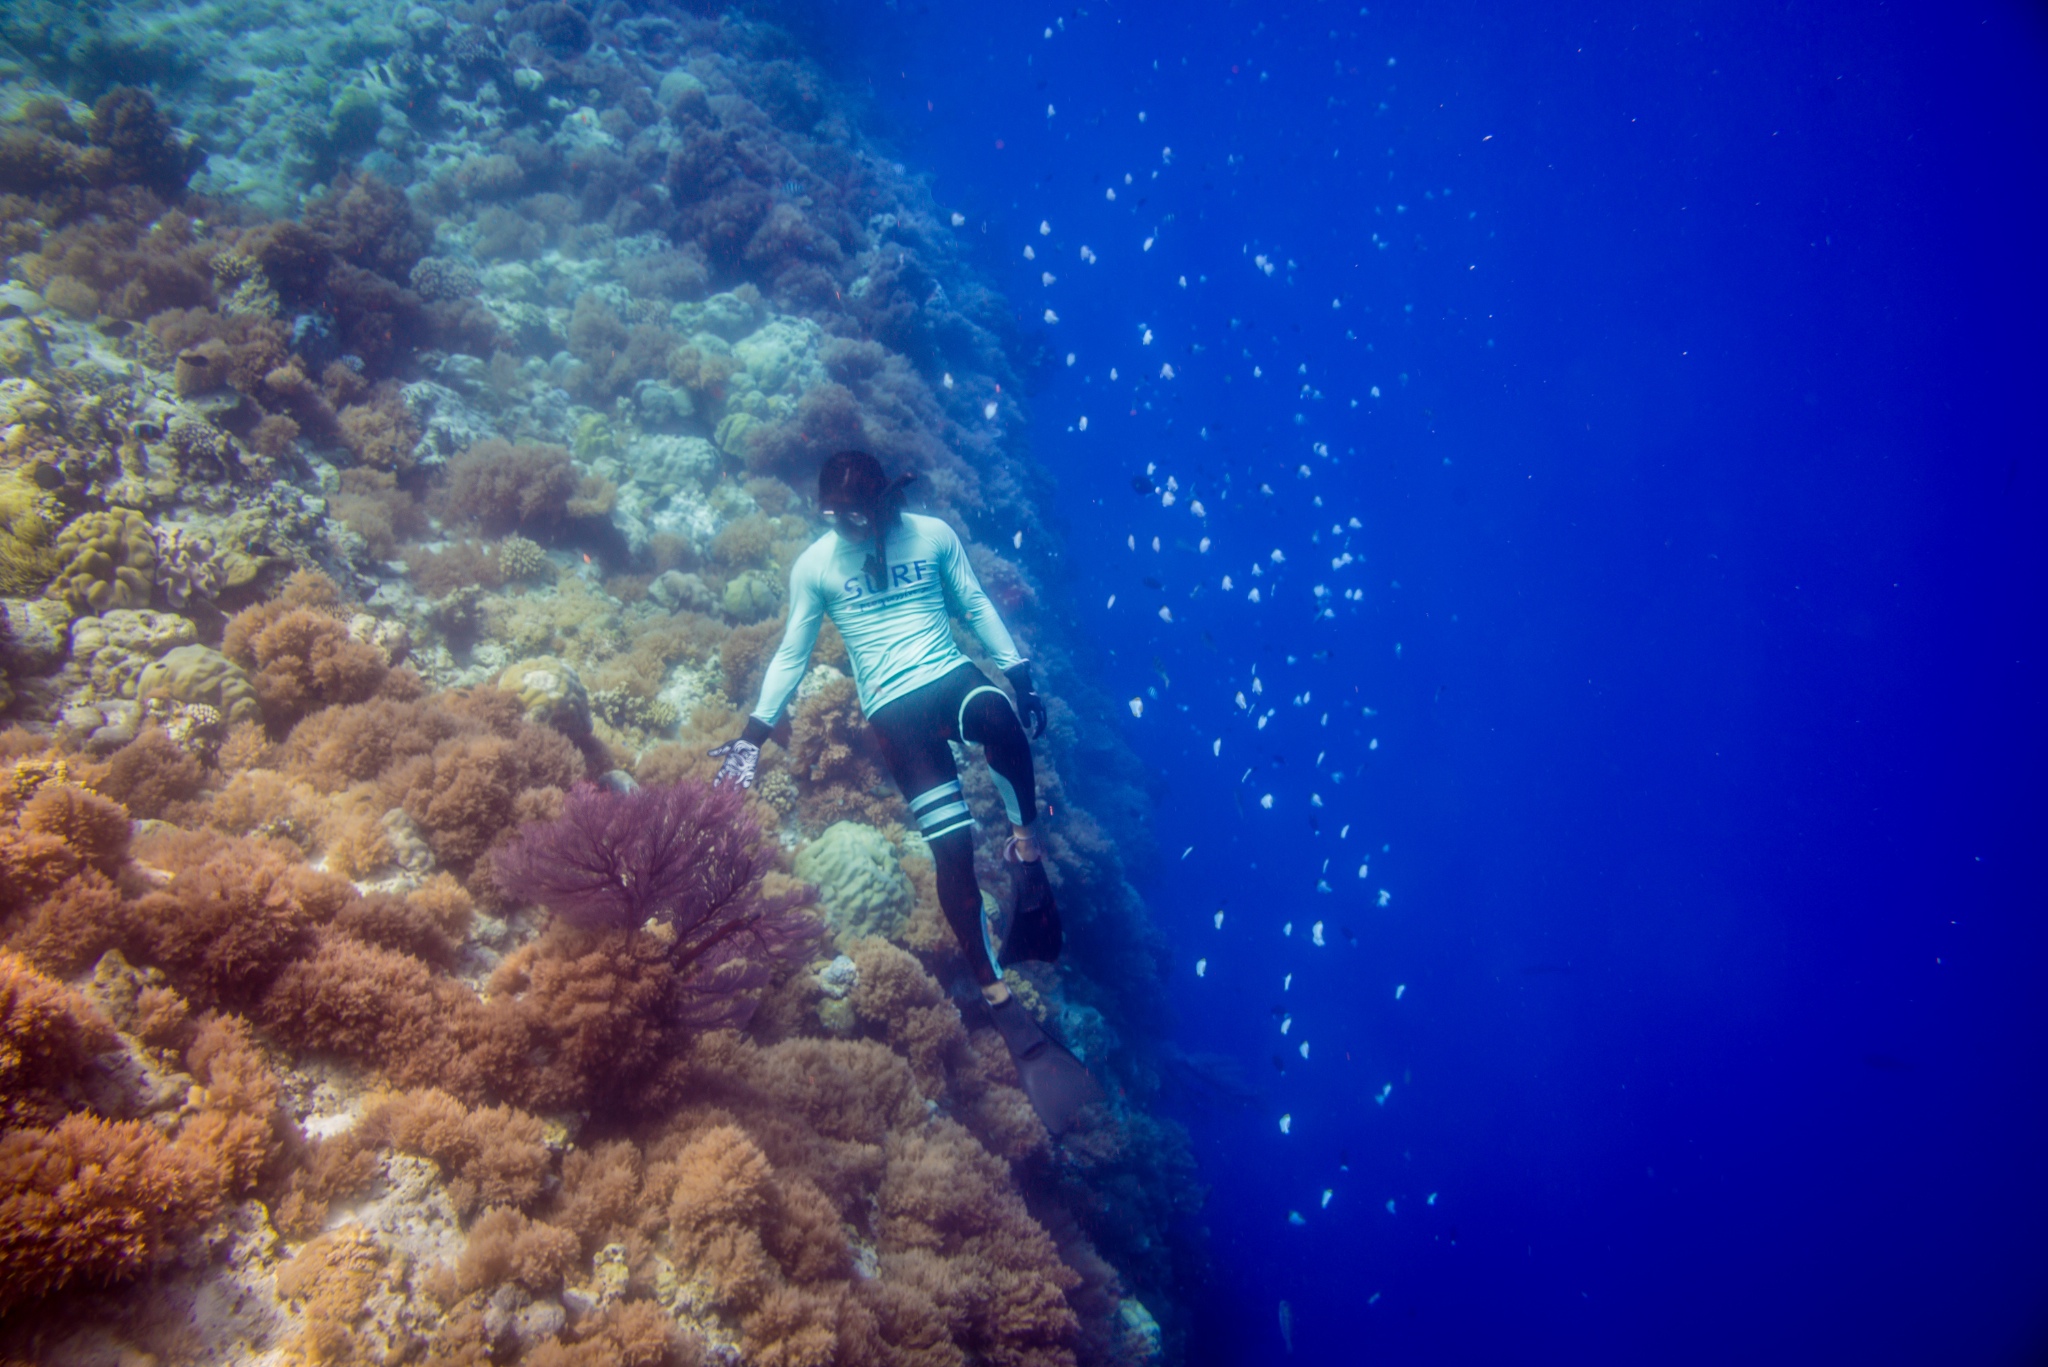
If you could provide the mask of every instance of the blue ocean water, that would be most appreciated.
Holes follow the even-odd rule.
[[[1192,1362],[2025,1362],[2048,1353],[2041,854],[2044,667],[2043,178],[2048,29],[2028,5],[1336,4],[822,8],[815,24],[892,142],[979,235],[1034,360],[1033,452],[1057,476],[1071,585],[1129,740],[1155,775],[1157,857],[1141,873],[1167,946],[1180,1115],[1196,1135],[1210,1263],[1189,1345]]]

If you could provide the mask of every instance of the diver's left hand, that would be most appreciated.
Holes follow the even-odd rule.
[[[759,746],[742,738],[737,738],[707,752],[709,757],[720,758],[723,762],[713,782],[715,788],[736,786],[742,790],[750,789],[754,784],[760,752]]]
[[[1024,661],[1004,671],[1015,695],[1015,705],[1021,723],[1029,736],[1034,739],[1042,737],[1048,724],[1048,713],[1034,686],[1029,661]]]

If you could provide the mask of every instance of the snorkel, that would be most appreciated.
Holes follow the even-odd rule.
[[[872,550],[862,568],[880,593],[889,591],[886,539],[904,509],[908,487],[916,477],[907,473],[890,480],[872,455],[858,451],[842,451],[829,458],[820,472],[819,507],[838,533],[850,541],[863,529],[872,534]]]

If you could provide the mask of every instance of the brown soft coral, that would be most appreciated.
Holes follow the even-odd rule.
[[[883,939],[871,937],[856,942],[848,951],[858,969],[858,978],[849,1000],[859,1021],[878,1033],[909,1061],[927,1095],[937,1100],[946,1088],[948,1066],[968,1042],[960,1014],[937,981],[914,956]]]
[[[308,949],[312,927],[331,918],[354,893],[346,883],[299,863],[299,852],[286,843],[261,837],[235,839],[211,833],[161,829],[142,842],[137,853],[142,863],[172,873],[164,886],[137,899],[127,919],[128,939],[142,960],[165,967],[179,987],[203,1002],[234,1003],[252,1000],[282,968]]]
[[[77,786],[66,784],[43,784],[23,807],[17,820],[21,831],[28,835],[41,835],[59,840],[86,865],[110,876],[118,872],[125,861],[130,841],[131,827],[130,814],[119,805]]]
[[[186,1066],[203,1087],[203,1104],[181,1132],[181,1142],[195,1145],[215,1158],[227,1191],[234,1195],[251,1189],[280,1149],[280,1083],[257,1046],[247,1022],[236,1016],[213,1017],[203,1022],[186,1053]]]
[[[108,759],[104,775],[95,780],[99,791],[121,803],[136,818],[150,820],[166,818],[175,804],[195,796],[205,784],[206,768],[157,726],[150,725]]]
[[[376,387],[366,401],[342,407],[336,417],[341,441],[363,465],[379,471],[403,471],[412,468],[420,433],[395,386],[387,382]]]
[[[445,966],[451,961],[473,917],[473,900],[453,878],[443,872],[424,887],[404,895],[375,891],[344,907],[332,923],[335,929],[364,941],[415,956],[424,961]]]
[[[126,1280],[144,1271],[172,1238],[211,1219],[221,1200],[221,1171],[196,1145],[171,1142],[152,1124],[130,1121],[112,1122],[76,1113],[48,1130],[13,1130],[0,1137],[0,1228],[8,1233],[0,1243],[0,1310],[73,1284],[110,1284]]]
[[[832,678],[816,688],[796,709],[791,719],[790,763],[796,775],[815,784],[838,784],[866,792],[881,786],[881,775],[876,762],[879,756],[872,733],[860,709],[856,685],[850,677]]]
[[[414,767],[404,788],[403,806],[427,837],[437,857],[454,866],[467,867],[499,838],[521,821],[552,815],[548,793],[558,794],[583,774],[583,760],[573,744],[551,728],[526,724],[511,738],[492,734],[465,736],[443,741],[429,757]]]
[[[469,447],[449,461],[442,500],[449,516],[473,523],[492,536],[516,531],[546,542],[568,513],[570,501],[578,493],[578,476],[565,448],[543,444],[519,445],[492,438]]]
[[[445,1092],[430,1088],[391,1098],[371,1108],[355,1131],[359,1141],[431,1159],[441,1168],[457,1211],[465,1216],[482,1207],[530,1208],[541,1194],[551,1163],[542,1123],[536,1116],[505,1106],[470,1109]]]
[[[275,697],[284,712],[266,719],[280,730],[315,706],[364,700],[385,683],[386,670],[382,655],[371,646],[351,640],[343,623],[344,607],[340,591],[325,574],[304,570],[293,573],[273,598],[240,611],[225,624],[220,653],[239,666],[269,678],[255,685],[258,697]]]
[[[476,1046],[480,1006],[470,990],[405,953],[364,944],[344,934],[321,934],[312,952],[281,969],[264,998],[259,1012],[267,1027],[296,1048],[315,1048],[382,1067],[391,1079],[406,1086],[439,1083],[476,1095],[478,1072],[505,1065],[506,1060]]]
[[[674,1019],[675,976],[667,957],[668,945],[657,936],[637,930],[594,933],[557,925],[536,942],[510,955],[493,976],[488,1011],[513,1016],[532,1050],[528,1068],[506,1080],[507,1092],[525,1104],[549,1110],[602,1106],[609,1110],[636,1098],[638,1086],[676,1049],[682,1036]]]
[[[114,1032],[82,996],[74,990],[39,973],[18,955],[0,952],[0,1086],[0,1112],[11,1125],[51,1122],[70,1109],[63,1097],[94,1056],[114,1046]]]
[[[375,647],[350,638],[346,625],[333,616],[308,608],[295,608],[275,617],[247,639],[244,653],[229,657],[251,671],[252,682],[266,719],[274,725],[286,725],[316,708],[331,704],[361,702],[377,693],[389,668]]]
[[[511,1280],[537,1296],[555,1291],[579,1259],[578,1239],[571,1231],[530,1219],[516,1210],[501,1207],[486,1211],[472,1226],[467,1247],[457,1267],[457,1283],[465,1294]]]

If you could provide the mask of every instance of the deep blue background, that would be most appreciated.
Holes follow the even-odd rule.
[[[1181,1047],[1238,1058],[1262,1099],[1244,1110],[1187,1106],[1207,1181],[1214,1260],[1190,1354],[1201,1364],[1280,1360],[1279,1301],[1292,1302],[1296,1359],[1317,1362],[2024,1362],[2048,1355],[2048,1009],[2043,1008],[2044,512],[2048,33],[2022,5],[1512,5],[825,7],[818,22],[898,152],[966,215],[1039,360],[1032,450],[1061,480],[1072,586],[1115,696],[1151,696],[1128,736],[1159,777],[1159,863],[1145,889],[1172,944]],[[1206,501],[1209,526],[1130,489],[1149,461]],[[1229,701],[1256,663],[1280,715],[1257,733]],[[1274,546],[1288,552],[1262,608],[1244,603],[1245,570]],[[1355,566],[1326,572],[1331,523],[1356,514]],[[1312,582],[1367,594],[1314,621]]]

